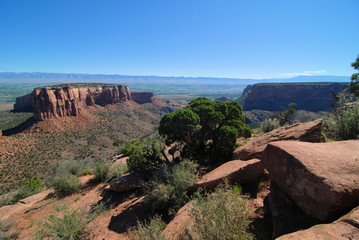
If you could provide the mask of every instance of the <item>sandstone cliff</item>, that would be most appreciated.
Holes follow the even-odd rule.
[[[345,83],[279,83],[277,84],[261,84],[249,85],[244,91],[240,101],[243,107],[243,110],[252,110],[256,109],[272,111],[281,111],[282,107],[287,108],[290,103],[297,103],[297,110],[304,110],[316,112],[329,110],[331,105],[333,96],[330,90],[331,89],[338,93],[349,84]]]
[[[76,85],[68,85],[39,88],[36,89],[30,94],[17,98],[14,107],[14,111],[21,111],[34,112],[34,120],[44,120],[51,117],[74,116],[78,116],[82,109],[87,106],[99,105],[102,106],[109,104],[114,104],[133,100],[139,104],[155,102],[156,99],[152,93],[131,93],[128,86],[120,85],[95,85],[78,84]]]

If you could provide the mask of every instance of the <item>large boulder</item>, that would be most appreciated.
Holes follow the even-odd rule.
[[[120,177],[114,178],[114,179],[110,181],[110,190],[112,190],[118,192],[126,192],[131,191],[135,189],[141,185],[143,177],[141,174],[135,172],[133,173],[129,173],[124,175]]]
[[[199,180],[195,184],[193,188],[197,189],[198,188],[204,188],[208,190],[214,189],[226,179],[232,183],[236,182],[237,183],[241,183],[250,181],[263,174],[264,172],[264,168],[261,161],[258,159],[253,159],[248,161],[234,160],[226,163],[222,165],[205,175]]]
[[[308,142],[320,142],[321,138],[321,131],[322,119],[318,119],[310,122],[302,123],[297,123],[293,125],[279,128],[252,139],[247,142],[247,144],[236,149],[233,154],[233,159],[237,159],[246,160],[254,158],[260,158],[262,153],[266,147],[269,142],[287,140],[296,140]]]
[[[313,143],[294,141],[282,141],[270,143],[265,150],[261,159],[269,173],[271,179],[277,183],[281,190],[287,194],[301,207],[303,211],[319,220],[326,221],[332,221],[359,204],[359,141],[357,140],[326,143]]]
[[[169,240],[173,240],[182,239],[182,237],[185,232],[186,228],[190,228],[194,223],[195,221],[194,217],[192,213],[193,205],[193,201],[190,201],[181,208],[177,213],[174,218],[166,227],[162,232],[162,236]]]
[[[280,238],[277,238],[277,240],[295,240],[299,239],[304,240],[321,239],[325,240],[334,239],[359,239],[359,206],[352,211],[338,220],[332,223],[328,224],[322,224],[316,225],[308,229],[281,236]]]

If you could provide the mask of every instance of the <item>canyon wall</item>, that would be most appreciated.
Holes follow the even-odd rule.
[[[114,104],[133,100],[134,101],[140,104],[153,102],[155,98],[152,93],[131,93],[128,86],[120,85],[109,85],[87,86],[84,84],[80,84],[76,87],[70,86],[59,86],[39,88],[36,89],[30,94],[17,98],[14,107],[14,111],[21,111],[34,112],[34,120],[44,120],[51,117],[74,116],[78,116],[82,109],[87,106],[99,105],[104,106],[108,104]]]
[[[330,89],[338,93],[345,87],[347,87],[348,83],[276,83],[274,84],[261,84],[249,85],[244,91],[240,100],[239,101],[243,107],[243,110],[252,110],[256,109],[272,111],[280,111],[284,108],[287,108],[290,103],[297,103],[297,110],[304,110],[316,112],[319,111],[325,111],[329,110],[332,103],[333,96]]]

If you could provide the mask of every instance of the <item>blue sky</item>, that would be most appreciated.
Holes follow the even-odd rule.
[[[252,78],[290,77],[300,75],[350,75],[355,71],[350,65],[356,58],[359,53],[359,0],[281,0],[246,1],[236,0],[113,0],[70,0],[0,0],[0,72],[102,73],[107,74],[176,76],[198,76]]]

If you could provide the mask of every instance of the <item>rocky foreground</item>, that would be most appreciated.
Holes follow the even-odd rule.
[[[233,155],[234,159],[222,165],[201,177],[193,187],[193,191],[199,187],[211,190],[225,181],[245,186],[249,182],[264,175],[269,177],[268,187],[249,200],[249,207],[254,207],[254,212],[260,208],[264,208],[272,223],[265,227],[271,227],[269,235],[257,234],[257,239],[359,239],[359,140],[319,143],[317,136],[321,120],[282,128],[252,139],[245,145],[237,149]],[[141,219],[145,217],[147,206],[146,196],[131,195],[134,189],[139,186],[141,176],[135,175],[125,175],[106,184],[102,184],[97,186],[85,185],[82,193],[68,197],[63,200],[75,204],[84,203],[90,205],[110,197],[116,202],[115,207],[106,215],[89,224],[86,230],[86,239],[129,239],[126,233],[128,227],[136,224],[136,218]],[[21,230],[20,239],[31,239],[31,233],[35,228],[30,222],[40,218],[56,204],[54,198],[48,198],[44,192],[30,200],[24,200],[14,206],[0,207],[0,218],[11,217],[19,223],[13,227]],[[176,216],[167,226],[162,234],[168,239],[180,239],[181,233],[194,222],[191,215],[192,203],[190,202],[178,211]]]

